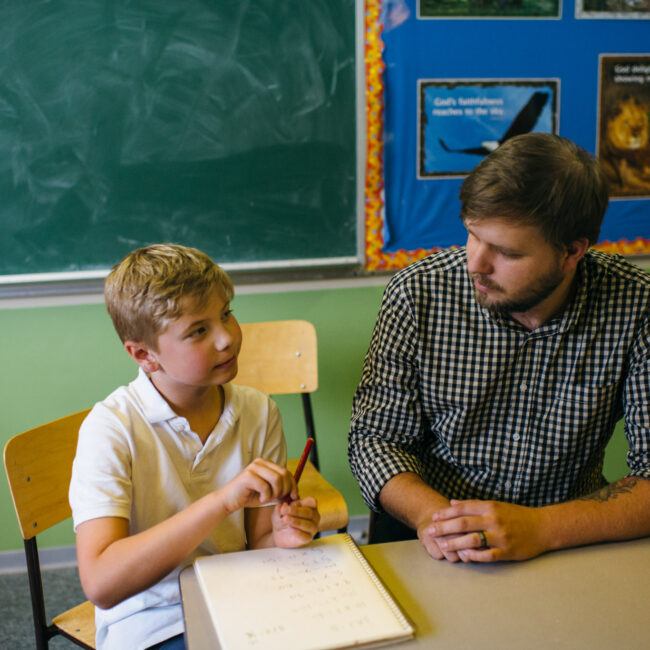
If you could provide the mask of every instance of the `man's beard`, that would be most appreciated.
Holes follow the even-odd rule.
[[[523,313],[535,307],[551,295],[564,279],[564,275],[560,269],[556,268],[539,278],[534,286],[521,290],[519,294],[502,301],[496,301],[489,298],[474,287],[474,291],[477,302],[496,316],[505,316],[515,313]],[[490,288],[501,290],[500,286],[479,274],[472,274],[473,278],[477,278],[480,283]]]

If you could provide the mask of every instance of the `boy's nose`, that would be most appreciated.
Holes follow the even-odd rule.
[[[214,344],[217,349],[222,350],[227,348],[231,345],[233,341],[233,337],[227,328],[218,328],[215,332],[214,340]]]

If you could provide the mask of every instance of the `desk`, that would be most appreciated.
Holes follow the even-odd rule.
[[[362,551],[416,626],[416,638],[390,647],[414,650],[432,649],[503,650],[567,649],[647,650],[650,646],[650,538],[628,542],[596,545],[547,554],[525,562],[483,565],[475,564],[456,564],[432,560],[418,541],[360,546]],[[181,574],[180,581],[184,607],[188,650],[214,650],[219,647],[209,624],[193,569],[189,566]]]

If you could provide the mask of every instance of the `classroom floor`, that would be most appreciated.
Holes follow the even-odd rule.
[[[23,571],[18,572],[0,573],[0,649],[5,650],[34,650],[35,642],[27,573]],[[45,592],[45,602],[50,604],[47,613],[50,617],[85,600],[78,578],[76,566],[57,568],[42,568],[43,587]],[[50,641],[50,649],[70,649],[78,647],[61,637],[56,637]]]

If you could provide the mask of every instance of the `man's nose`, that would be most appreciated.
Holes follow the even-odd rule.
[[[478,244],[467,249],[467,265],[468,271],[472,274],[488,275],[492,273],[493,270],[492,265],[487,247]]]

